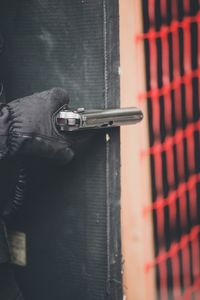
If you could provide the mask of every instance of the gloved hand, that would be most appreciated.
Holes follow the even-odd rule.
[[[63,165],[67,163],[73,158],[74,154],[80,151],[86,143],[90,137],[87,133],[76,134],[62,134],[56,129],[55,122],[55,117],[58,110],[67,105],[69,101],[68,96],[65,90],[59,88],[55,88],[50,90],[13,101],[8,104],[0,104],[0,159],[13,156],[15,160],[17,155],[22,156],[41,157]],[[12,270],[9,264],[9,252],[5,227],[2,217],[3,213],[5,219],[5,209],[7,205],[8,199],[0,199],[0,299],[14,299],[23,300],[23,298],[13,276]],[[22,198],[23,186],[23,177],[20,177],[16,189],[15,199],[13,199],[13,203],[18,205],[18,198]]]
[[[77,152],[81,152],[83,148],[87,143],[92,134],[85,133],[72,133],[62,134],[56,129],[55,122],[55,115],[60,108],[67,105],[69,101],[66,91],[60,88],[53,88],[51,90],[31,95],[31,96],[13,101],[8,104],[0,104],[0,159],[13,156],[26,156],[46,158],[61,165],[68,163]],[[9,260],[9,256],[3,222],[1,221],[1,217],[3,214],[3,207],[1,207],[3,203],[0,198],[0,264]]]
[[[61,164],[69,162],[73,158],[74,154],[87,139],[85,133],[80,135],[72,134],[62,134],[56,129],[55,122],[55,115],[60,108],[67,105],[69,101],[66,91],[60,88],[53,88],[51,90],[31,95],[31,96],[16,100],[6,105],[1,104],[0,108],[1,112],[0,117],[0,153],[1,157],[8,155],[23,154],[30,156],[34,156],[48,158]]]

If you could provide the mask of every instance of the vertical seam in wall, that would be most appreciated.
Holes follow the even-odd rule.
[[[110,216],[111,212],[110,203],[109,188],[110,190],[109,179],[109,157],[110,152],[109,141],[106,141],[106,211],[107,217],[106,215],[107,222],[106,220],[107,232],[107,292],[110,293],[111,274],[111,267],[110,250],[110,236],[111,232],[110,223]]]
[[[107,35],[108,35],[107,30],[107,11],[106,0],[103,0],[103,34],[104,52],[104,94],[105,108],[108,108],[108,52]]]
[[[106,244],[107,250],[107,285],[106,289],[108,294],[110,293],[111,270],[110,265],[110,213],[110,209],[109,188],[110,190],[109,183],[109,154],[110,152],[109,141],[106,141],[106,230],[107,240],[106,239],[107,245]],[[108,36],[107,27],[107,9],[106,0],[103,0],[103,33],[104,53],[104,101],[105,109],[109,108],[108,107],[108,45],[107,40]],[[106,136],[105,139],[106,140]]]

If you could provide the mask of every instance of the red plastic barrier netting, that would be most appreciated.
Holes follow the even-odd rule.
[[[200,117],[200,0],[143,0],[144,32],[135,38],[138,43],[144,42],[145,48],[147,83],[147,90],[139,95],[139,101],[147,101],[149,118],[150,148],[142,150],[141,159],[149,156],[151,161],[153,204],[144,208],[144,215],[153,213],[155,241],[155,260],[146,263],[145,270],[147,274],[153,267],[156,271],[156,276],[158,291],[158,299],[200,299]]]

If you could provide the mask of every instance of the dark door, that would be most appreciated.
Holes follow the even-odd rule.
[[[16,266],[16,277],[27,300],[79,300],[122,299],[121,292],[121,259],[119,229],[119,199],[120,195],[119,178],[119,133],[117,129],[109,132],[97,132],[89,148],[66,167],[56,168],[44,162],[30,162],[28,173],[29,177],[26,198],[23,208],[9,227],[17,231],[25,233],[27,262],[26,266]],[[65,88],[69,92],[72,107],[100,108],[109,107],[117,107],[119,103],[119,92],[118,69],[119,65],[118,44],[118,0],[112,0],[29,0],[7,0],[0,3],[0,23],[5,42],[3,55],[1,57],[1,67],[5,88],[7,101],[56,86]]]

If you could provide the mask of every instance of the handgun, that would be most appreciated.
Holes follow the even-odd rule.
[[[87,109],[83,108],[72,109],[66,108],[59,111],[56,116],[56,124],[61,131],[72,131],[94,129],[107,128],[112,127],[116,127],[124,125],[128,125],[135,124],[139,122],[143,119],[143,115],[142,111],[138,108],[134,107],[128,108],[104,109],[85,110]]]

